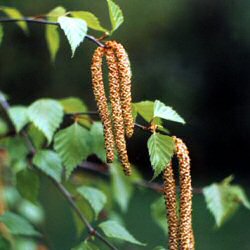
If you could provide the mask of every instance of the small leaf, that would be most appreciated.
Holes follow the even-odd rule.
[[[14,8],[4,6],[0,6],[0,11],[4,12],[6,15],[13,19],[23,19],[23,15],[19,12],[20,11]],[[28,31],[28,28],[27,23],[22,21],[23,22],[17,22],[17,24],[27,35]]]
[[[232,178],[226,178],[220,183],[215,183],[208,186],[203,189],[203,193],[205,197],[206,203],[208,208],[215,218],[216,224],[219,227],[234,214],[239,207],[240,204],[244,205],[246,208],[250,209],[250,204],[243,189],[239,186],[230,184]]]
[[[73,18],[62,16],[58,18],[58,22],[60,26],[63,30],[68,40],[71,47],[72,52],[72,56],[73,58],[76,49],[84,39],[87,33],[87,24],[84,20],[77,18]]]
[[[27,108],[23,106],[14,106],[9,109],[9,113],[10,117],[14,124],[17,132],[20,132],[25,125],[29,122],[29,116],[28,118]]]
[[[17,173],[17,177],[16,175],[17,181],[16,186],[20,194],[26,199],[34,203],[38,200],[37,199],[39,191],[39,179],[38,177],[33,171],[26,168],[26,169],[23,170]]]
[[[63,117],[63,109],[59,102],[56,101],[51,99],[41,99],[34,102],[34,103],[29,106],[28,111],[29,118],[39,130],[43,132],[47,139],[50,144],[51,141],[54,133],[59,126],[62,121]]]
[[[11,212],[6,212],[1,216],[0,217],[0,222],[4,223],[5,225],[13,235],[34,236],[40,236],[40,233],[36,231],[33,227],[27,220],[20,216]]]
[[[186,124],[185,123],[184,119],[177,114],[171,107],[167,106],[163,103],[157,100],[156,100],[154,104],[154,117],[157,117],[172,121],[177,122],[184,124]]]
[[[60,157],[54,152],[50,150],[42,150],[37,152],[33,159],[33,164],[43,172],[58,182],[61,182],[62,175],[62,171],[63,169]]]
[[[112,0],[107,0],[108,5],[109,9],[109,13],[110,19],[112,26],[112,28],[111,33],[118,29],[120,25],[124,22],[124,19],[122,11],[118,5]]]
[[[67,177],[69,177],[71,173],[77,165],[81,163],[87,157],[89,153],[89,145],[90,139],[88,130],[87,130],[76,123],[73,124],[65,129],[59,131],[55,136],[54,144],[54,148],[61,158],[63,162],[63,163],[66,167],[66,173]]]
[[[166,216],[166,207],[165,202],[163,197],[158,198],[156,201],[151,204],[151,213],[152,217],[154,220],[167,236],[168,232],[168,228]]]
[[[167,249],[161,246],[158,246],[153,249],[154,250],[167,250]]]
[[[78,246],[72,249],[73,250],[99,250],[99,248],[95,245],[92,243],[88,241],[86,241],[82,243]]]
[[[150,101],[143,101],[141,102],[133,103],[134,111],[136,112],[144,118],[147,122],[151,122],[151,121],[154,117],[154,102]]]
[[[71,113],[86,112],[87,110],[87,108],[81,100],[77,98],[73,97],[68,97],[70,98],[65,98],[60,100],[60,102],[63,107],[65,113],[67,114]]]
[[[122,226],[115,221],[105,221],[107,222],[102,222],[99,226],[102,230],[105,235],[110,238],[114,238],[122,240],[135,244],[143,246],[147,245],[137,240]]]
[[[57,18],[66,14],[66,10],[65,8],[61,6],[58,6],[54,8],[47,14],[47,18],[53,21],[56,21]]]
[[[3,27],[0,23],[0,46],[1,44],[3,39],[4,33]]]
[[[102,27],[98,19],[93,13],[85,11],[70,11],[71,15],[76,18],[82,19],[87,23],[88,27],[95,30],[105,32],[109,32],[103,27]]]
[[[77,189],[78,193],[86,199],[89,203],[94,211],[96,220],[99,214],[102,210],[104,206],[107,201],[106,195],[104,193],[97,189],[92,187],[82,186],[78,188]]]
[[[31,140],[34,147],[38,150],[42,148],[45,144],[46,143],[46,139],[44,135],[34,124],[30,124],[27,129],[28,135]]]
[[[120,207],[123,212],[126,212],[128,207],[129,201],[131,197],[133,191],[133,187],[130,181],[129,180],[124,174],[120,165],[120,163],[116,162],[115,162],[111,165],[110,169],[111,175],[111,181],[112,193],[114,196],[114,198],[117,203]]]
[[[47,25],[46,27],[46,31],[45,35],[47,44],[50,54],[51,57],[51,61],[54,62],[58,51],[59,50],[60,42],[60,38],[57,26]]]
[[[169,136],[164,135],[157,133],[153,133],[150,137],[147,144],[149,152],[150,158],[151,163],[154,171],[154,176],[153,178],[157,177],[165,168],[170,161],[174,153],[174,144],[173,139]]]

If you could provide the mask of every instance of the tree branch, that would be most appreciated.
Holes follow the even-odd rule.
[[[38,24],[49,25],[54,25],[59,26],[59,23],[57,22],[49,21],[45,19],[29,17],[25,17],[21,18],[17,18],[15,19],[9,18],[0,18],[0,23],[4,23],[19,22],[25,22]],[[89,40],[93,42],[99,46],[101,47],[105,47],[105,45],[98,40],[98,39],[93,36],[89,35],[84,36]]]
[[[51,177],[49,177],[57,188],[62,194],[68,202],[69,204],[76,213],[80,219],[87,228],[90,235],[95,236],[105,244],[111,249],[113,250],[117,250],[118,249],[96,230],[93,227],[82,212],[81,211],[76,204],[68,190],[60,183],[55,180]],[[7,117],[9,123],[14,127],[14,125],[11,120],[9,116],[9,110],[10,106],[5,97],[3,93],[0,90],[0,106],[2,109],[4,116]],[[33,157],[36,152],[36,150],[31,141],[28,135],[25,131],[22,131],[21,134],[24,138],[26,142],[26,144]]]

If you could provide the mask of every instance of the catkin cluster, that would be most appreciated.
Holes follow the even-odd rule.
[[[103,124],[104,131],[107,162],[111,163],[114,159],[114,145],[115,145],[126,176],[131,174],[131,169],[127,153],[125,134],[128,138],[133,135],[134,127],[134,123],[132,115],[131,90],[131,71],[128,56],[123,46],[115,41],[107,41],[104,47],[97,48],[93,56],[91,69],[92,75],[92,82],[93,90],[97,104],[101,120]],[[111,112],[109,112],[107,99],[105,93],[103,78],[102,63],[105,55],[108,67],[109,89],[109,97],[111,105]]]
[[[180,138],[173,137],[175,145],[175,152],[178,160],[179,166],[179,172],[180,194],[180,201],[179,214],[177,209],[176,192],[176,187],[173,173],[172,162],[167,166],[164,172],[164,191],[166,203],[167,210],[167,214],[169,229],[169,249],[174,250],[194,250],[194,238],[192,226],[192,189],[191,182],[190,165],[190,161],[189,152],[184,142]]]

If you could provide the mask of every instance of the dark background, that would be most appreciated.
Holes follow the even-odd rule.
[[[119,30],[111,37],[123,43],[129,53],[133,72],[133,93],[134,101],[151,100],[158,99],[172,107],[185,118],[188,124],[184,126],[172,123],[167,123],[167,127],[175,134],[186,141],[191,151],[193,180],[194,186],[203,186],[215,181],[219,181],[230,174],[234,174],[236,182],[249,188],[249,164],[250,100],[249,70],[250,62],[250,17],[249,13],[250,0],[227,1],[211,0],[131,0],[117,1],[124,12],[125,22]],[[37,98],[44,97],[63,98],[61,97],[76,96],[82,98],[91,110],[96,109],[91,88],[90,75],[90,64],[95,45],[86,40],[77,51],[75,57],[70,60],[71,52],[65,37],[61,36],[62,43],[55,64],[51,63],[44,37],[44,26],[35,24],[29,25],[30,31],[29,36],[25,36],[14,24],[5,24],[5,35],[3,43],[0,49],[0,88],[9,95],[11,104],[29,104]],[[88,1],[74,0],[70,1],[32,0],[16,1],[0,1],[1,4],[17,7],[27,16],[46,13],[57,5],[62,5],[68,10],[89,10],[97,15],[105,26],[109,26],[107,9],[105,1]],[[131,159],[149,178],[150,170],[147,153],[145,133],[138,132],[129,144],[129,152]],[[222,249],[208,246],[199,249]],[[223,249],[236,249],[231,245]],[[99,35],[89,29],[90,34]],[[246,246],[240,249],[250,249]]]

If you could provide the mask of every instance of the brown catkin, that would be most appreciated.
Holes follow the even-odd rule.
[[[164,193],[166,205],[167,213],[168,228],[169,246],[169,250],[178,250],[178,223],[177,208],[176,187],[173,171],[172,162],[170,162],[166,168],[165,168],[163,176],[164,180]]]
[[[184,142],[180,138],[173,137],[175,144],[176,149],[176,153],[179,163],[180,186],[180,223],[179,227],[180,247],[181,250],[194,250],[194,240],[192,226],[192,189],[191,182],[190,165],[190,161],[189,152]]]
[[[105,94],[105,90],[103,80],[102,64],[105,51],[103,47],[98,47],[95,51],[93,55],[91,70],[92,76],[92,84],[94,95],[96,100],[99,113],[101,121],[102,121],[104,132],[105,142],[106,154],[107,162],[109,163],[113,162],[114,158],[114,140],[112,128],[112,123],[108,108],[107,99]]]
[[[131,79],[132,75],[131,71],[131,67],[128,55],[123,45],[114,41],[112,44],[118,61],[118,65],[120,80],[120,93],[122,110],[124,122],[125,127],[126,135],[129,138],[133,135],[134,131],[134,122],[132,114],[132,107],[131,86]]]
[[[108,42],[104,45],[106,45],[106,56],[109,72],[110,99],[112,110],[112,114],[114,130],[116,147],[118,152],[119,157],[125,173],[126,175],[130,175],[131,173],[131,167],[128,158],[125,138],[124,123],[122,114],[122,110],[120,96],[119,92],[120,94],[119,74],[118,65],[115,54],[112,48],[112,42]]]

